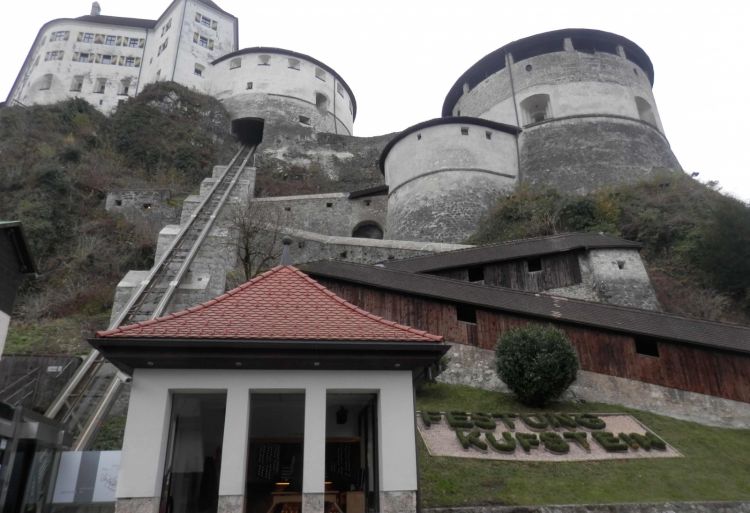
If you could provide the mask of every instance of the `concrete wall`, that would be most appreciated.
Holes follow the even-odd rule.
[[[326,392],[336,391],[376,393],[378,397],[379,479],[381,492],[386,494],[386,501],[404,501],[404,496],[413,503],[417,485],[412,379],[410,371],[262,371],[240,370],[173,370],[139,369],[134,373],[117,490],[118,513],[136,511],[156,511],[160,497],[170,413],[170,394],[174,391],[227,391],[227,402],[222,463],[219,488],[220,504],[236,506],[236,511],[240,511],[245,489],[250,391],[305,391],[305,433],[303,479],[303,502],[315,503],[324,490],[325,468],[324,462],[325,424]],[[383,511],[394,510],[389,503],[380,505]],[[412,508],[398,510],[406,513],[416,510]],[[319,510],[315,513],[322,513],[322,499]]]
[[[121,190],[108,192],[105,204],[106,211],[121,214],[132,222],[144,222],[156,233],[164,225],[177,222],[179,218],[179,207],[170,204],[171,192],[167,189],[157,189],[143,190]]]
[[[83,98],[103,112],[108,113],[115,109],[119,101],[135,94],[143,61],[143,54],[148,31],[145,29],[106,25],[74,20],[63,19],[48,23],[41,30],[31,50],[29,59],[21,70],[18,83],[9,96],[9,105],[16,101],[27,105],[53,103],[73,97]],[[80,57],[81,52],[93,55],[91,62],[74,62],[76,54]],[[82,77],[81,91],[71,91],[75,76]],[[54,32],[68,32],[67,39],[52,41]],[[107,81],[103,93],[95,92],[99,78]],[[92,33],[96,42],[85,42],[83,36],[79,42],[79,34]],[[138,40],[137,46],[131,48],[124,38],[134,38]],[[61,52],[61,58],[48,59],[48,52]],[[103,56],[112,56],[114,64],[104,64]],[[127,94],[122,89],[122,80],[130,81]],[[106,44],[106,36],[115,36],[115,44]],[[124,58],[133,58],[132,65],[126,65]],[[52,75],[48,88],[46,75]]]
[[[284,121],[310,127],[317,131],[339,133],[351,135],[353,131],[353,120],[352,99],[337,77],[314,63],[297,57],[269,51],[262,53],[250,53],[223,60],[212,66],[210,72],[211,88],[208,92],[223,101],[232,118],[257,117],[272,121]],[[327,100],[326,106],[316,105],[316,94],[323,94]],[[308,118],[309,122],[300,122],[300,115]],[[252,89],[247,88],[251,81]]]
[[[723,427],[746,428],[750,423],[750,404],[628,379],[585,371],[579,371],[577,379],[562,398],[568,400],[582,400],[616,404],[653,412],[659,414],[704,424]],[[447,369],[436,379],[441,382],[464,385],[487,390],[509,392],[508,388],[497,376],[495,369],[495,351],[454,343],[447,355],[449,363]]]
[[[571,286],[549,289],[543,292],[552,295],[650,310],[662,310],[643,262],[637,249],[591,249],[579,253],[578,260],[581,271],[582,283]]]
[[[385,160],[385,178],[390,188],[385,238],[407,240],[446,242],[461,242],[474,232],[479,221],[500,194],[509,192],[517,184],[518,166],[515,136],[486,127],[457,123],[432,126],[407,135],[392,147]],[[467,129],[469,134],[462,135]]]

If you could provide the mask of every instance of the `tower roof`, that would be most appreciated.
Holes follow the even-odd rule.
[[[340,298],[314,280],[292,266],[279,266],[212,300],[192,308],[156,319],[97,333],[98,338],[198,339],[224,340],[229,339],[253,340],[318,341],[441,342],[442,337],[396,323],[371,314]]]

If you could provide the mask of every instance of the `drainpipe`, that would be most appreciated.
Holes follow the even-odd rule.
[[[183,4],[183,10],[182,17],[178,34],[177,43],[171,80],[174,81],[174,77],[175,75],[179,52],[182,40],[181,38],[184,24],[187,7],[187,3],[186,0]]]
[[[145,55],[146,57],[145,51],[148,47],[148,43],[149,29],[145,29],[145,35],[144,48],[142,53],[141,62],[139,69],[137,80],[136,89],[134,96],[138,96],[137,95],[141,87],[141,79],[142,71],[146,64],[145,61]]]
[[[512,96],[513,103],[517,127],[521,127],[521,124],[518,109],[512,69],[513,61],[512,54],[506,53],[505,57],[506,63],[506,67],[509,73]],[[516,134],[515,138],[515,142],[517,153],[518,183],[520,184],[522,177],[522,173],[520,155],[520,145],[519,140],[520,134]]]
[[[334,133],[338,134],[337,133],[337,125],[336,108],[337,96],[336,98],[337,90],[337,80],[335,76],[334,75],[333,84],[333,90],[332,94],[333,102],[333,111]]]

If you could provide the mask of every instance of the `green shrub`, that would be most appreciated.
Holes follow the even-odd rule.
[[[576,378],[578,363],[576,354],[563,333],[551,326],[529,325],[525,327],[510,330],[502,335],[496,349],[496,367],[498,375],[523,404],[534,406],[541,406],[560,396]]]

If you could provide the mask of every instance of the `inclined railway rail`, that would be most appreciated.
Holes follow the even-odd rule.
[[[243,145],[230,162],[226,169],[181,229],[169,247],[155,264],[110,325],[109,329],[159,317],[165,313],[168,305],[219,214],[253,156],[256,146]],[[126,377],[109,364],[98,351],[93,350],[88,355],[63,390],[44,414],[64,424],[75,437],[74,450],[85,450],[93,441],[100,425],[116,400],[126,381]]]

